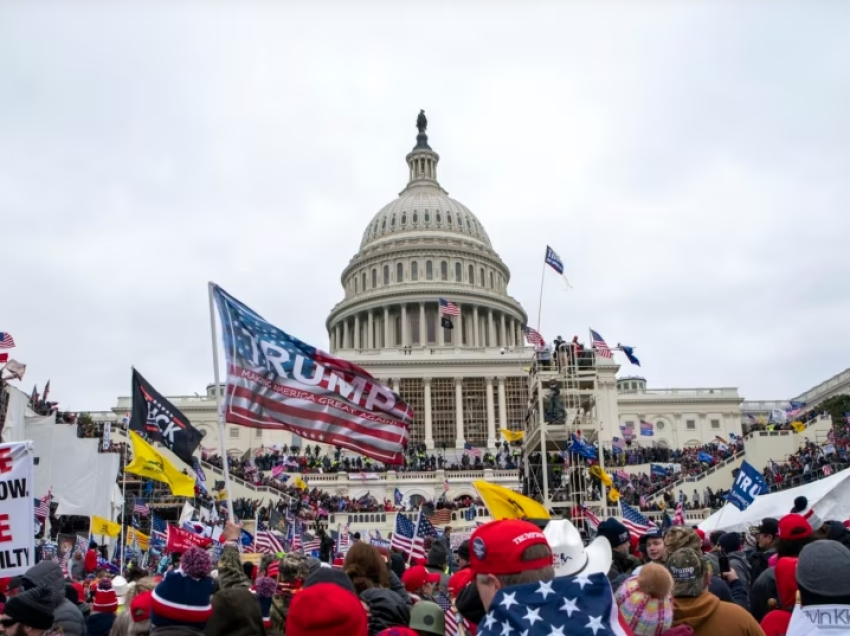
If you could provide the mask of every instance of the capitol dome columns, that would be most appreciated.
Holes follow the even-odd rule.
[[[495,412],[493,396],[493,377],[489,376],[485,377],[486,387],[486,405],[487,427],[487,448],[490,449],[495,446]],[[499,385],[503,387],[502,383]]]
[[[462,449],[465,441],[463,413],[463,400],[462,389],[463,377],[455,377],[455,395],[456,427],[456,449]]]
[[[434,449],[432,413],[431,392],[431,377],[423,378],[424,394],[425,437],[424,442],[428,450]]]

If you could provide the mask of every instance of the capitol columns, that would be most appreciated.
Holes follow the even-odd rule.
[[[383,310],[384,317],[383,318],[383,340],[382,347],[389,347],[390,338],[389,333],[389,309],[386,305]]]
[[[505,377],[500,377],[497,379],[498,383],[498,394],[499,416],[499,429],[508,429],[507,421]]]
[[[343,338],[342,347],[343,349],[348,348],[349,344],[349,325],[348,320],[346,317],[343,321]]]
[[[455,394],[456,426],[456,449],[462,449],[465,442],[463,410],[463,398],[462,389],[463,377],[455,377]]]
[[[407,310],[407,306],[405,302],[400,305],[401,309],[401,346],[404,347],[408,345],[408,331]]]
[[[455,327],[452,335],[453,343],[455,347],[459,347],[463,346],[463,326],[462,317],[463,311],[460,303],[458,303],[459,315],[455,317],[456,321]]]
[[[424,394],[424,407],[425,411],[424,415],[425,419],[425,445],[428,450],[434,450],[432,413],[431,390],[431,377],[427,377],[423,378]]]
[[[487,426],[487,448],[491,449],[495,447],[495,415],[493,391],[493,377],[489,376],[485,378],[486,386],[486,404]]]
[[[367,325],[368,329],[367,344],[367,348],[371,349],[375,348],[374,337],[374,330],[373,311],[370,309],[368,313]]]
[[[400,394],[400,378],[396,377],[392,378],[393,390],[396,394]]]
[[[426,332],[425,302],[419,302],[419,345],[423,347],[427,345],[428,340]]]
[[[501,346],[504,347],[510,346],[507,338],[507,334],[505,317],[505,313],[500,313],[500,338]]]
[[[360,340],[361,336],[360,323],[360,318],[359,314],[355,314],[354,321],[354,340],[353,349],[361,349],[361,344]]]
[[[474,340],[472,346],[476,347],[480,346],[479,331],[479,323],[478,308],[476,304],[473,308],[473,336]]]
[[[495,346],[496,340],[496,335],[494,318],[492,309],[488,309],[487,316],[487,346],[491,347]]]

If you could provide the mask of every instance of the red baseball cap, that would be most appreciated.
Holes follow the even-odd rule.
[[[550,546],[544,534],[531,522],[515,519],[493,521],[477,528],[473,533],[470,540],[470,568],[473,574],[491,574],[498,575],[517,574],[525,571],[538,569],[554,565]],[[549,556],[529,561],[522,561],[521,558],[526,549],[539,545],[549,547]]]
[[[440,573],[432,573],[423,566],[418,565],[410,568],[405,571],[401,579],[405,587],[408,592],[414,592],[427,583],[438,583],[441,579]]]
[[[810,537],[812,534],[812,528],[806,518],[798,514],[788,514],[781,518],[778,524],[778,538],[784,540],[796,540]]]
[[[471,582],[472,578],[472,571],[468,568],[464,568],[451,576],[448,582],[448,590],[452,597],[456,598],[459,593],[465,586]]]

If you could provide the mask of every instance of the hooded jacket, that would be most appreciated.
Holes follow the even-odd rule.
[[[399,595],[391,590],[383,588],[372,588],[363,591],[359,596],[369,607],[369,619],[368,628],[369,636],[374,636],[385,629],[392,627],[406,627],[410,620],[410,611],[408,606]]]
[[[674,626],[683,625],[688,625],[693,629],[696,636],[764,636],[760,626],[747,611],[735,604],[721,601],[710,592],[704,591],[699,597],[674,597]]]
[[[29,569],[22,578],[22,586],[26,589],[42,586],[49,590],[54,614],[54,623],[62,627],[65,636],[85,636],[87,632],[86,624],[82,614],[78,608],[65,597],[65,583],[61,568],[58,563],[51,561],[42,561]]]

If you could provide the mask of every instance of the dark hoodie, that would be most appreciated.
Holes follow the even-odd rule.
[[[369,621],[368,626],[369,636],[376,636],[380,631],[393,627],[406,627],[410,620],[410,612],[408,606],[397,593],[385,588],[372,588],[363,591],[359,596],[369,607]]]
[[[696,636],[765,636],[758,624],[747,611],[735,604],[721,601],[712,593],[705,591],[698,597],[674,597],[674,626],[685,625],[692,627]]]
[[[61,568],[58,563],[51,561],[42,561],[29,569],[22,578],[22,585],[25,590],[40,586],[47,588],[50,592],[51,601],[53,605],[54,623],[62,627],[65,636],[85,636],[87,632],[86,624],[82,614],[78,608],[65,597],[65,583]]]

